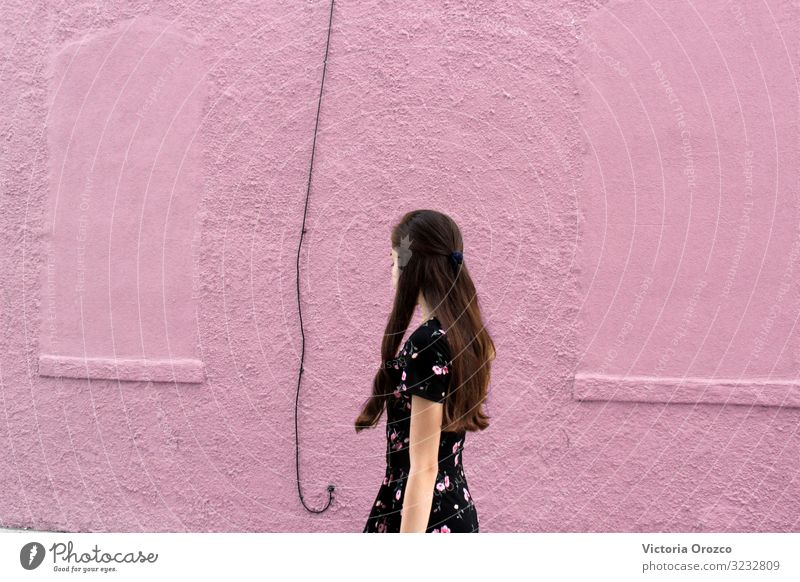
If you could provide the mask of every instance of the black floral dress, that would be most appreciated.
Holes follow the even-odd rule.
[[[385,477],[374,502],[362,533],[399,533],[404,492],[410,465],[409,447],[411,396],[416,395],[441,403],[445,402],[449,388],[450,352],[445,333],[435,316],[420,325],[407,340],[397,359],[389,363],[390,373],[398,386],[387,401],[386,437],[387,441]],[[426,533],[477,533],[479,529],[476,509],[468,488],[462,460],[466,431],[456,433],[441,431],[438,464],[439,468],[434,487],[434,493]]]

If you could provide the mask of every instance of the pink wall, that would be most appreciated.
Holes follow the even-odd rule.
[[[294,276],[328,16],[328,2],[231,3],[223,14],[207,6],[170,7],[122,2],[95,8],[7,3],[0,69],[3,293],[0,374],[0,525],[73,531],[360,531],[383,474],[383,429],[355,436],[351,423],[367,395],[391,298],[388,235],[393,222],[411,207],[446,210],[462,225],[470,267],[498,350],[489,405],[491,429],[468,437],[464,461],[483,531],[797,531],[800,508],[797,477],[800,345],[795,324],[800,309],[798,211],[797,7],[772,1],[760,7],[720,1],[666,8],[635,2],[474,3],[461,9],[430,2],[407,6],[339,0],[336,5],[301,270],[306,350],[300,404],[301,480],[307,504],[322,507],[328,482],[336,485],[335,502],[324,514],[310,514],[300,505],[295,484],[294,400],[301,345]]]

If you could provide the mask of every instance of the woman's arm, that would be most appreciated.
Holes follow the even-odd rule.
[[[443,404],[414,395],[412,395],[412,403],[409,440],[410,472],[405,488],[400,530],[401,533],[425,532],[429,520],[435,482],[438,472],[438,451],[440,442]]]

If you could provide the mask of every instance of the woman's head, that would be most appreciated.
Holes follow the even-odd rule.
[[[447,214],[424,209],[407,212],[391,232],[392,282],[395,292],[393,307],[387,323],[381,349],[383,362],[394,359],[419,301],[423,301],[443,326],[452,355],[450,390],[445,407],[445,431],[482,430],[488,426],[488,416],[481,410],[488,391],[491,361],[494,357],[494,345],[483,323],[475,288],[467,267],[470,253],[464,252],[462,235],[456,223]],[[386,397],[396,388],[386,366],[381,366],[373,380],[373,393],[356,422],[356,431],[376,424],[384,408]],[[451,256],[455,250],[464,253],[460,263]]]
[[[460,230],[455,222],[448,215],[432,210],[416,210],[406,214],[393,229],[391,235],[391,252],[393,260],[392,284],[397,290],[400,274],[404,273],[412,286],[419,286],[427,282],[431,284],[435,282],[446,284],[452,277],[454,265],[451,259],[453,251],[463,252],[463,241]],[[410,260],[416,255],[415,261]]]

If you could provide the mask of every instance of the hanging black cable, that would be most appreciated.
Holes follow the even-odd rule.
[[[320,110],[326,72],[332,20],[334,0],[331,0],[325,56],[322,78],[319,94],[312,148],[311,159],[307,183],[307,189],[300,242],[298,246],[296,266],[297,299],[301,336],[301,360],[298,377],[295,404],[295,435],[297,483],[299,497],[303,505],[309,512],[316,513],[324,512],[331,504],[335,487],[332,483],[327,486],[328,500],[325,506],[319,510],[312,509],[307,506],[304,500],[300,484],[299,440],[298,435],[298,414],[299,394],[301,379],[304,369],[303,365],[305,348],[305,340],[302,317],[300,297],[300,258],[302,243],[306,230],[305,225],[310,191],[317,134],[319,122]]]

